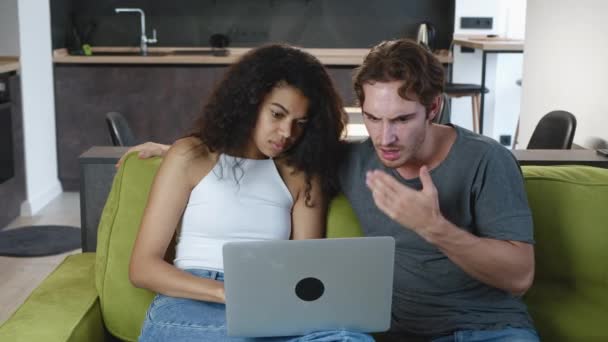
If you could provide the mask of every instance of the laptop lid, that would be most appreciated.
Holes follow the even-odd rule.
[[[262,337],[303,335],[315,331],[342,329],[361,332],[373,332],[386,331],[390,328],[395,241],[392,237],[365,237],[359,238],[241,242],[226,243],[223,248],[227,324],[228,336]]]

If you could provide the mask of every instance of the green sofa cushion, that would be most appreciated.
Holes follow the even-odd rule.
[[[103,341],[104,332],[97,292],[94,285],[94,261],[95,253],[84,253],[69,256],[33,291],[25,302],[0,328],[0,341],[22,342],[41,341],[57,342],[72,341]]]
[[[360,224],[350,204],[344,195],[340,195],[333,199],[329,206],[326,236],[330,238],[357,237],[363,236]]]
[[[128,272],[132,248],[137,234],[152,182],[160,163],[160,158],[140,160],[132,153],[126,159],[114,179],[112,188],[102,214],[98,231],[98,236],[96,266],[96,284],[100,299],[103,317],[107,329],[113,335],[127,341],[135,341],[139,335],[147,308],[153,298],[154,294],[147,290],[135,288],[130,282]]]
[[[533,215],[535,231],[536,276],[532,287],[524,298],[542,338],[548,341],[557,341],[608,340],[608,268],[605,263],[608,258],[608,170],[583,166],[527,166],[523,168],[528,198]]]

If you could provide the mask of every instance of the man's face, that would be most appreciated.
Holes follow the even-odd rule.
[[[431,116],[428,120],[425,107],[417,101],[409,101],[399,96],[398,90],[402,84],[401,80],[388,82],[365,83],[363,89],[365,98],[362,107],[365,125],[380,160],[387,168],[399,168],[407,163],[417,159],[417,155],[424,143]]]

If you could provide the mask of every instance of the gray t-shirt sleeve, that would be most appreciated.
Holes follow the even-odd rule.
[[[523,180],[523,176],[516,160],[512,153],[502,146],[491,146],[486,152],[480,163],[473,185],[474,216],[476,235],[501,240],[512,240],[530,243],[534,243],[533,232],[533,223],[530,209],[528,203]]]

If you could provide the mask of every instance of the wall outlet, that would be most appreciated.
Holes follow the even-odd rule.
[[[500,135],[499,138],[499,143],[504,146],[511,146],[511,142],[512,138],[511,135]]]
[[[461,46],[460,49],[461,53],[474,53],[475,51],[475,49],[468,47]]]
[[[460,29],[492,29],[493,25],[493,17],[460,17]]]

